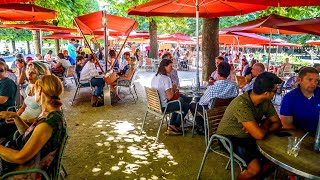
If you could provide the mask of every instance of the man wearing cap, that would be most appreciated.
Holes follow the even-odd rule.
[[[234,152],[246,162],[247,168],[239,174],[238,179],[259,179],[265,175],[267,175],[267,167],[270,167],[270,163],[267,160],[261,161],[262,157],[259,152],[256,145],[256,140],[260,140],[265,139],[266,135],[278,130],[281,129],[281,124],[280,119],[271,101],[273,98],[277,90],[277,84],[281,84],[282,80],[275,75],[269,72],[264,72],[257,77],[254,83],[253,89],[235,98],[227,108],[220,122],[217,130],[217,134],[227,137],[232,143]],[[222,142],[221,144],[221,148],[227,148]]]
[[[74,46],[75,42],[75,39],[71,39],[67,47],[68,54],[74,61],[76,58],[76,47]]]
[[[300,70],[297,80],[299,85],[294,89],[285,95],[282,101],[280,112],[280,116],[283,128],[290,129],[295,129],[295,128],[310,132],[316,132],[319,119],[320,103],[320,88],[316,86],[318,85],[319,74],[316,68],[310,67],[305,67]]]

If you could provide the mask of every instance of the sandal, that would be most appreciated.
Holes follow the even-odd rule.
[[[169,136],[172,135],[182,135],[182,132],[178,132],[174,131],[168,129],[165,133],[165,134]]]
[[[182,132],[181,129],[174,126],[168,126],[168,130],[171,131],[178,132]]]

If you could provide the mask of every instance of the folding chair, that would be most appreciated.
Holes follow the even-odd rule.
[[[90,87],[93,94],[93,87],[91,85],[91,80],[85,81],[80,82],[80,81],[76,73],[77,72],[73,72],[73,76],[75,81],[76,86],[76,90],[72,101],[72,106],[77,94],[80,93],[80,89],[83,88]]]
[[[62,161],[62,157],[65,147],[68,137],[68,135],[66,131],[65,131],[63,135],[63,136],[60,147],[58,147],[56,156],[55,157],[49,168],[44,170],[45,169],[31,169],[18,171],[14,171],[4,174],[0,179],[5,179],[12,176],[22,174],[38,173],[41,174],[44,179],[49,180],[59,180],[59,176],[61,179],[65,179],[63,178],[68,175],[64,167],[61,162]],[[61,168],[64,173],[65,176],[62,176],[61,171],[60,172]]]
[[[183,115],[181,103],[179,100],[176,100],[168,102],[164,110],[162,110],[161,102],[160,99],[158,91],[156,89],[145,87],[146,94],[147,98],[148,106],[146,111],[145,116],[142,123],[141,132],[142,133],[145,121],[147,117],[148,113],[150,113],[156,116],[161,117],[160,124],[159,128],[158,129],[157,136],[155,142],[156,143],[157,143],[162,125],[164,120],[166,116],[174,112],[175,112],[181,115],[182,131],[184,137],[184,122],[182,116]],[[180,107],[180,109],[176,111],[167,111],[168,104],[178,102]]]
[[[135,77],[137,70],[135,69],[133,74],[131,78],[128,82],[128,84],[118,85],[117,86],[117,90],[119,94],[120,88],[121,87],[125,87],[129,88],[130,93],[132,96],[135,103],[136,103],[136,99],[137,99],[138,101],[138,96],[136,90],[136,88],[134,82]],[[134,91],[136,96],[136,98],[135,100],[134,92],[133,94],[132,87]],[[119,80],[119,78],[117,81],[117,85]]]

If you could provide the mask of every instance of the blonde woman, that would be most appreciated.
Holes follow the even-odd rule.
[[[37,103],[35,100],[35,95],[34,86],[37,80],[41,78],[41,77],[45,75],[49,75],[50,73],[48,69],[44,63],[38,61],[28,62],[26,72],[29,84],[28,85],[26,89],[26,95],[27,95],[22,106],[18,111],[17,113],[20,117],[24,121],[29,124],[32,124],[34,120],[38,117],[41,112],[41,108]]]
[[[59,78],[53,75],[45,75],[35,82],[35,99],[38,104],[41,104],[41,113],[31,126],[28,126],[20,117],[17,113],[4,111],[0,112],[0,118],[9,119],[13,119],[18,129],[19,133],[23,135],[21,136],[22,141],[16,144],[14,149],[0,145],[0,167],[2,167],[2,171],[0,171],[0,176],[8,171],[28,169],[31,167],[40,168],[47,168],[48,164],[40,164],[36,159],[43,160],[56,155],[56,151],[62,142],[63,135],[66,131],[66,127],[61,109],[63,104],[59,97],[63,91],[63,86]],[[37,177],[31,177],[28,175],[27,179],[37,179]],[[46,163],[51,163],[52,161]]]

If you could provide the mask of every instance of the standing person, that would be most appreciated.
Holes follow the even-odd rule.
[[[318,85],[319,74],[316,68],[310,67],[305,67],[300,70],[297,80],[298,80],[298,87],[292,90],[284,96],[281,106],[280,111],[280,115],[281,121],[283,125],[283,128],[290,129],[295,129],[295,128],[306,131],[314,133],[316,132],[319,119],[319,115],[320,107],[319,108],[320,100],[320,88],[316,85]]]
[[[27,86],[26,68],[26,63],[24,59],[23,58],[19,58],[17,59],[16,59],[15,63],[18,71],[18,75],[19,74],[17,82],[20,87],[20,92],[21,96],[25,97],[26,96],[25,91],[25,90]]]
[[[71,56],[74,61],[76,57],[76,47],[74,46],[75,42],[75,39],[71,39],[69,42],[68,46],[67,47],[67,51],[69,56]]]
[[[13,119],[17,127],[22,139],[20,142],[15,144],[16,145],[16,149],[0,145],[1,167],[5,167],[0,176],[11,171],[18,170],[16,169],[23,170],[30,169],[36,167],[43,168],[39,160],[51,154],[58,154],[53,152],[60,147],[66,130],[66,126],[61,109],[63,104],[59,97],[63,91],[63,86],[60,80],[55,75],[45,75],[35,83],[35,98],[37,103],[41,105],[41,113],[31,126],[29,126],[14,112],[0,112],[0,118],[9,119]],[[38,179],[36,174],[21,175],[19,178],[24,179]],[[53,158],[49,158],[47,163],[51,164]]]
[[[98,101],[103,101],[103,88],[105,85],[104,79],[101,77],[99,75],[97,68],[97,59],[93,56],[95,55],[91,54],[88,59],[88,61],[84,66],[80,74],[80,81],[86,81],[90,80],[92,86],[96,87],[95,90],[93,97],[93,101],[92,104],[94,104]]]
[[[75,58],[74,58],[70,56],[69,55],[67,50],[64,50],[63,53],[65,59],[69,61],[71,65],[75,65]]]
[[[136,49],[135,53],[134,54],[135,57],[138,63],[138,67],[140,67],[142,64],[142,58],[140,49]]]
[[[217,134],[225,136],[232,142],[233,148],[233,152],[243,159],[246,163],[248,165],[246,169],[239,174],[238,179],[259,179],[264,177],[270,169],[271,163],[265,159],[261,160],[262,156],[257,149],[256,140],[262,140],[269,134],[281,129],[281,123],[278,115],[271,101],[273,98],[277,90],[277,85],[283,81],[276,76],[276,75],[269,72],[264,72],[256,78],[253,89],[235,98],[227,108],[220,122],[217,130]]]
[[[285,62],[281,67],[282,72],[285,73],[290,73],[292,71],[291,68],[291,64],[289,62],[289,58],[287,58],[286,57]]]
[[[156,74],[152,79],[151,83],[151,87],[158,90],[161,102],[162,109],[164,110],[167,105],[167,101],[168,102],[172,100],[177,100],[176,96],[180,93],[176,85],[173,85],[171,79],[166,75],[172,71],[173,67],[172,68],[173,63],[171,60],[165,59],[160,62],[160,64],[158,70]],[[180,126],[181,124],[181,115],[174,112],[171,116],[170,120],[170,124],[168,128],[167,134],[174,134],[179,135],[177,134],[182,134]],[[168,105],[167,110],[168,112],[172,112],[180,109],[179,104],[177,101],[176,103],[172,103]],[[189,109],[189,105],[188,103],[184,103],[182,99],[180,99],[180,100],[182,107],[183,115],[182,120],[185,117]]]
[[[112,68],[116,71],[114,72],[119,72],[119,63],[117,57],[116,59],[116,54],[115,50],[111,49],[112,50],[109,50],[110,63],[110,67],[114,67]]]

